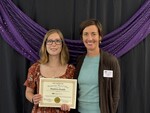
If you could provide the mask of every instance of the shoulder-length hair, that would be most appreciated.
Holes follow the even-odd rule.
[[[49,55],[46,49],[46,42],[49,36],[54,33],[57,33],[60,37],[62,41],[62,49],[60,55],[60,60],[62,65],[64,65],[68,63],[69,59],[69,53],[68,48],[64,40],[64,38],[62,32],[58,29],[52,29],[50,30],[45,34],[42,45],[40,51],[40,58],[39,62],[43,64],[44,64],[48,62],[49,62]]]

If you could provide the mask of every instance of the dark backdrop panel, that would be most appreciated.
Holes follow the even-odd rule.
[[[46,29],[48,30],[49,29],[54,28],[58,28],[65,34],[65,38],[69,38],[67,39],[73,38],[74,30],[75,19],[74,18],[74,1],[70,0],[43,0],[27,0],[22,1],[18,0],[14,0],[14,3],[26,14],[36,22]]]
[[[130,51],[126,54],[120,58],[121,70],[122,74],[121,79],[121,96],[118,113],[149,113],[150,111],[150,106],[149,108],[150,102],[150,97],[147,95],[150,95],[150,81],[149,83],[150,77],[150,58],[149,60],[150,54],[150,50],[149,52],[150,44],[150,34],[148,37],[137,46]]]
[[[102,22],[104,30],[104,34],[108,34],[110,32],[114,30],[126,22],[137,10],[141,6],[145,0],[99,0],[73,0],[75,1],[67,0],[13,0],[14,2],[21,10],[35,21],[46,29],[54,28],[55,27],[61,29],[65,37],[71,39],[79,39],[79,25],[81,21],[90,18],[97,18]],[[149,98],[150,93],[149,88],[150,90],[150,76],[149,78],[150,72],[149,68],[150,66],[150,51],[148,50],[150,47],[150,36],[149,36],[137,46],[130,51],[119,59],[120,61],[122,74],[121,79],[121,97],[119,106],[118,113],[150,113],[150,107],[149,109],[150,101],[150,96]],[[1,89],[0,98],[0,113],[30,113],[32,105],[26,100],[24,92],[25,88],[23,84],[26,78],[27,70],[32,63],[19,54],[13,49],[0,37],[0,77],[1,75],[0,84],[0,91]]]
[[[43,0],[13,0],[16,5],[26,14],[36,22],[48,30],[49,29],[56,27],[62,30],[65,37],[65,38],[74,39],[80,39],[79,34],[79,24],[84,20],[90,18],[96,18],[101,21],[104,30],[104,34],[108,34],[109,33],[123,24],[135,13],[146,0],[95,0]]]
[[[23,84],[26,78],[27,72],[28,66],[29,68],[30,63],[29,61],[19,54],[13,49],[0,37],[0,79],[0,91],[1,89],[0,96],[0,113],[29,113],[25,111],[27,111],[30,107],[27,106],[31,106],[25,98],[25,88]],[[28,109],[24,109],[27,108],[29,108]]]

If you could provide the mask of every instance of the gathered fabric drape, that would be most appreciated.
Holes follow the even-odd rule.
[[[0,31],[1,34],[3,39],[9,44],[17,51],[25,57],[32,61],[36,61],[39,57],[38,52],[42,42],[43,37],[46,32],[46,30],[39,25],[33,21],[26,15],[17,8],[13,2],[9,0],[1,0],[0,8],[1,12]],[[124,54],[141,42],[150,32],[150,1],[148,0],[147,0],[137,12],[123,25],[114,31],[104,36],[104,39],[101,45],[102,48],[118,57],[122,56]],[[84,48],[82,42],[78,40],[74,40],[66,39],[66,42],[68,46],[70,51],[71,57],[76,58],[77,55],[84,52]]]

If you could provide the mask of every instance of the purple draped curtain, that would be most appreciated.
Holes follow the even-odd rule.
[[[1,0],[0,3],[0,32],[2,36],[3,39],[17,51],[32,62],[36,61],[39,57],[38,53],[45,33],[46,33],[46,29],[43,28],[32,20],[15,6],[15,4],[10,0]],[[104,36],[104,38],[101,45],[101,48],[113,54],[118,57],[122,56],[124,54],[141,42],[150,32],[150,0],[147,0],[137,12],[123,25],[114,31]],[[69,48],[69,51],[72,58],[72,59],[77,57],[76,56],[84,52],[85,50],[84,46],[80,40],[76,40],[66,39],[65,40]]]

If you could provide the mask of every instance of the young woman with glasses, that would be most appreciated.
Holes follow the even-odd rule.
[[[65,104],[62,104],[60,108],[44,107],[39,107],[39,102],[41,101],[42,97],[43,96],[39,94],[39,82],[41,77],[48,78],[59,78],[72,79],[74,75],[74,72],[75,68],[73,65],[69,64],[68,65],[69,58],[69,54],[68,49],[64,41],[64,39],[63,35],[60,30],[56,29],[52,29],[47,32],[44,38],[40,51],[40,59],[30,67],[28,71],[28,75],[27,79],[24,84],[26,86],[26,90],[25,94],[27,99],[32,103],[34,104],[32,111],[32,113],[69,113],[70,109],[69,105]]]

